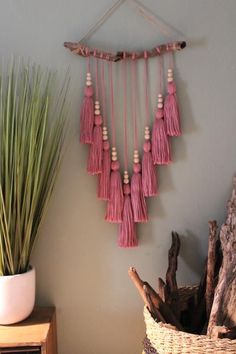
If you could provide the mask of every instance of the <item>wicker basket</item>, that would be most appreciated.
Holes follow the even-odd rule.
[[[164,323],[155,321],[146,307],[144,309],[144,318],[146,326],[146,334],[152,348],[156,350],[158,354],[224,354],[228,353],[232,354],[236,354],[236,340],[222,339],[213,340],[205,335],[197,335],[168,328]],[[186,287],[180,289],[181,309],[186,307],[187,301],[194,292],[196,293],[196,287]]]

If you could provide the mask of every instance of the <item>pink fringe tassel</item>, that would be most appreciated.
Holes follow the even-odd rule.
[[[124,200],[123,192],[122,187],[121,177],[119,169],[119,161],[115,161],[111,163],[111,168],[112,170],[110,178],[110,197],[107,206],[107,210],[105,218],[106,221],[114,223],[121,223],[122,221],[122,215]]]
[[[98,116],[95,116],[95,125],[93,131],[93,141],[91,145],[90,144],[89,158],[88,156],[87,171],[88,173],[94,175],[102,173],[102,161],[103,137],[101,123],[102,125],[102,118],[100,115],[96,115]]]
[[[148,220],[147,212],[147,208],[143,192],[142,185],[141,166],[141,165],[137,163],[138,164],[134,164],[133,170],[134,170],[131,181],[131,199],[134,217],[134,221],[137,222],[147,222]]]
[[[136,226],[135,226],[131,202],[130,193],[131,192],[129,184],[125,184],[124,187],[124,195],[125,193],[124,201],[123,216],[123,220],[121,224],[119,226],[119,233],[118,244],[120,247],[127,248],[136,247],[138,244],[138,242],[136,234]]]
[[[98,198],[102,200],[109,200],[110,194],[110,178],[111,164],[110,149],[109,142],[104,140],[103,145],[103,153],[102,168],[102,172],[99,176],[98,183]]]
[[[94,117],[94,113],[93,92],[93,87],[91,86],[86,86],[84,93],[84,97],[81,108],[80,117],[80,142],[84,144],[91,144],[93,140],[93,135]]]
[[[173,81],[169,83],[168,84],[168,94],[165,99],[164,108],[164,114],[167,130],[167,134],[170,136],[179,136],[181,135],[180,122],[179,110],[176,93],[176,86],[174,82]]]
[[[152,151],[153,163],[156,164],[168,164],[171,162],[170,151],[169,142],[166,130],[166,126],[164,121],[163,118],[164,114],[163,109],[158,109],[156,113],[156,116],[155,121],[153,126],[152,137]]]
[[[150,197],[155,196],[158,194],[157,187],[157,176],[156,169],[154,165],[151,150],[151,143],[149,140],[144,143],[143,147],[144,153],[143,151],[142,166],[142,185],[143,193],[145,197]]]

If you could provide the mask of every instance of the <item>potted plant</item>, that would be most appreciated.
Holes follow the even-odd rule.
[[[39,66],[22,63],[12,63],[8,74],[1,74],[0,91],[0,324],[7,324],[19,322],[29,316],[33,309],[35,300],[35,270],[30,264],[31,253],[38,235],[38,230],[54,187],[61,159],[61,155],[65,134],[65,98],[68,85],[64,84],[62,90],[55,96],[55,75],[49,71],[43,72]]]

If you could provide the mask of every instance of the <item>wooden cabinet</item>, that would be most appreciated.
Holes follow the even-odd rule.
[[[40,307],[35,309],[29,318],[22,322],[17,324],[4,326],[0,326],[0,354],[15,354],[19,353],[24,354],[57,354],[56,322],[55,308],[50,307]]]

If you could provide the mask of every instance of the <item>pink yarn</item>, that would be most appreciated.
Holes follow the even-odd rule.
[[[84,144],[91,144],[93,140],[93,135],[94,117],[94,113],[93,92],[93,87],[88,85],[85,89],[84,93],[84,97],[81,108],[80,117],[80,142]]]
[[[156,169],[154,165],[151,150],[151,143],[150,141],[146,141],[143,146],[143,150],[144,150],[143,154],[142,163],[142,185],[144,196],[147,197],[155,196],[158,194],[157,189],[157,176]]]
[[[99,116],[95,116],[95,125],[93,131],[93,141],[91,145],[90,146],[89,155],[87,165],[87,172],[90,174],[94,175],[102,173],[102,151],[103,147],[102,132],[102,128],[101,126],[102,122],[102,118],[99,114]]]
[[[121,224],[119,226],[119,233],[118,244],[120,247],[127,248],[136,247],[138,244],[138,242],[136,234],[136,228],[135,226],[133,213],[130,195],[130,188],[129,184],[125,184],[124,187],[124,195],[125,193],[124,201],[123,216],[123,220]]]
[[[102,200],[109,200],[110,194],[110,181],[111,161],[109,143],[108,141],[104,141],[103,144],[103,151],[102,168],[102,172],[99,176],[98,183],[98,198]]]
[[[158,109],[156,113],[156,117],[154,122],[152,134],[152,152],[153,162],[155,165],[158,164],[168,164],[171,162],[170,151],[169,142],[166,130],[166,126],[164,121],[163,118],[163,109]]]
[[[142,187],[142,178],[141,173],[137,171],[142,169],[141,168],[140,164],[134,164],[133,169],[134,172],[131,179],[131,200],[133,211],[134,217],[134,221],[137,222],[147,222],[148,220],[147,212],[147,208]]]
[[[179,110],[176,93],[176,86],[174,82],[173,81],[169,83],[168,84],[168,94],[165,99],[164,108],[164,117],[166,124],[167,130],[167,134],[170,136],[179,136],[181,135],[180,122]]]
[[[107,204],[107,209],[105,219],[106,221],[116,223],[121,223],[122,221],[122,213],[124,202],[124,198],[123,194],[121,177],[119,169],[119,165],[118,161],[116,161],[111,163],[111,167],[112,171],[110,177],[110,197]]]

